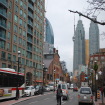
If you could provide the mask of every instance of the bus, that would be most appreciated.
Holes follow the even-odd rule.
[[[18,80],[18,84],[19,96],[20,97],[24,95],[24,74],[22,73],[17,73],[14,69],[6,68],[0,68],[0,100],[6,99],[9,98],[15,98],[16,96],[16,92],[17,82]]]

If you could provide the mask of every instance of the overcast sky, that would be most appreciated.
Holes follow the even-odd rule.
[[[52,26],[54,34],[54,44],[55,48],[57,48],[59,50],[60,60],[64,60],[67,64],[67,67],[68,71],[72,71],[73,67],[73,43],[72,38],[74,34],[74,14],[69,12],[68,10],[71,9],[71,10],[75,10],[79,11],[83,13],[85,12],[87,7],[88,7],[88,3],[86,1],[88,0],[45,0],[46,4],[45,2],[46,15],[45,13],[46,16],[50,22]],[[87,18],[79,17],[76,13],[75,15],[75,24],[77,25],[78,20],[80,19],[84,22],[83,23],[85,30],[85,36],[87,40],[89,37],[89,30],[90,20],[86,19]],[[100,47],[103,48],[105,47],[105,40],[102,40],[102,36],[100,39]],[[100,33],[104,32],[105,26],[100,26],[99,24]],[[105,17],[105,12],[103,17],[103,14],[100,14],[102,15],[98,18]]]

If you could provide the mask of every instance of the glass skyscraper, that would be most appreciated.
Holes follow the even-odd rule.
[[[45,21],[45,25],[46,23],[45,28],[45,37],[44,50],[45,55],[47,53],[48,54],[49,53],[53,53],[54,43],[54,36],[53,29],[48,19],[46,17]]]
[[[99,29],[97,24],[91,21],[89,31],[89,54],[91,54],[91,55],[96,53],[99,52]]]
[[[73,65],[73,71],[78,70],[80,64],[81,65],[85,65],[85,33],[83,25],[81,20],[79,20],[75,31],[73,39],[74,43],[74,52]]]

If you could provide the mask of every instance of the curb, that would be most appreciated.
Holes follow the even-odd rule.
[[[14,103],[8,105],[13,105],[27,100],[37,97],[44,96],[42,95],[37,95],[39,96],[33,96],[29,98],[22,100],[19,101]],[[53,92],[49,93],[43,95],[45,95],[52,94]]]

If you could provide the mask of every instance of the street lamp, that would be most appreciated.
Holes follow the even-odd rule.
[[[95,101],[97,101],[97,88],[96,79],[96,75],[98,68],[97,61],[94,61],[94,65],[95,75]]]
[[[55,74],[56,70],[54,70],[54,92],[55,90]]]
[[[16,100],[20,99],[19,98],[19,92],[18,87],[19,83],[18,85],[18,79],[19,67],[19,63],[21,55],[21,53],[22,52],[18,51],[18,59],[17,63],[18,61],[18,66],[17,77],[17,81],[16,94]]]

